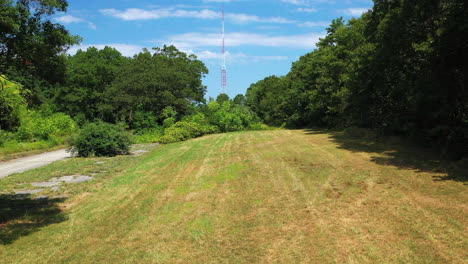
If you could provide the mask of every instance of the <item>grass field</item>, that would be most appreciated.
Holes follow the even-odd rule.
[[[328,133],[312,130],[274,130],[213,135],[184,142],[161,146],[139,157],[69,159],[39,169],[0,180],[0,191],[10,189],[19,184],[69,174],[95,174],[95,180],[70,186],[65,191],[70,197],[53,199],[45,202],[29,199],[18,201],[7,195],[0,196],[0,211],[4,216],[0,226],[0,263],[284,263],[466,263],[468,259],[468,201],[467,170],[458,163],[443,162],[435,158],[427,151],[400,144],[373,143],[360,139],[352,139],[340,133]]]

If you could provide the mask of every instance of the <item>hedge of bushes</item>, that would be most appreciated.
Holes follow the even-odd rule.
[[[179,121],[165,130],[164,135],[160,138],[159,142],[164,144],[187,140],[187,139],[199,137],[203,135],[208,134],[215,133],[219,131],[215,126],[188,121]]]
[[[61,113],[56,113],[49,116],[45,115],[40,112],[35,112],[31,111],[21,120],[21,124],[16,133],[16,138],[21,141],[33,141],[41,139],[47,140],[54,136],[63,136],[72,134],[76,130],[77,126],[71,117],[65,114]]]

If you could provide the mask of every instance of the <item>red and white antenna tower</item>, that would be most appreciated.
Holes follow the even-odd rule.
[[[224,16],[225,18],[224,11],[224,5],[223,3],[222,10],[222,53],[223,59],[221,69],[221,87],[222,93],[226,94],[227,92],[227,79],[226,62],[225,43],[225,23]]]

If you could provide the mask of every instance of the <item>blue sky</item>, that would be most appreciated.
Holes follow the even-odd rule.
[[[228,94],[232,97],[239,93],[244,93],[250,84],[271,75],[284,75],[289,71],[292,63],[302,55],[313,50],[319,37],[325,36],[325,29],[331,20],[342,16],[346,19],[360,15],[372,6],[372,0],[184,0],[137,1],[133,0],[102,0],[90,1],[69,0],[68,13],[54,15],[54,20],[65,25],[72,33],[83,37],[82,45],[69,49],[72,55],[78,48],[85,49],[89,46],[103,47],[107,45],[114,47],[127,56],[132,56],[143,48],[160,47],[164,45],[174,45],[183,52],[196,54],[207,66],[210,72],[203,81],[208,88],[206,97],[215,97],[220,93],[221,41],[221,7],[224,1],[225,9],[226,46],[227,60]]]

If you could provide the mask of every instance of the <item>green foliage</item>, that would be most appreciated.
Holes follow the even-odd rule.
[[[121,126],[98,121],[99,122],[90,123],[84,126],[77,137],[72,140],[71,145],[71,151],[81,157],[98,156],[96,157],[107,156],[112,156],[129,154],[130,146],[132,142],[131,134],[129,133]]]
[[[275,130],[279,128],[269,126],[265,124],[258,122],[260,123],[254,123],[250,125],[249,130],[259,131],[266,130]],[[283,126],[279,127],[281,128],[285,127]]]
[[[223,93],[221,94],[219,94],[216,99],[216,102],[220,103],[218,104],[223,104],[225,102],[229,101],[230,99],[228,95]]]
[[[41,103],[49,96],[50,88],[52,85],[63,83],[65,79],[65,55],[62,54],[67,50],[69,46],[79,43],[80,38],[72,35],[67,31],[63,25],[57,24],[52,22],[53,15],[57,12],[65,12],[69,3],[65,0],[44,1],[30,0],[19,0],[15,1],[5,0],[0,0],[0,72],[5,73],[13,80],[19,82],[32,92],[30,102],[37,104]]]
[[[397,0],[393,1],[375,0],[373,8],[360,18],[345,21],[341,18],[334,20],[327,29],[327,35],[317,43],[317,49],[303,56],[294,64],[286,77],[270,77],[251,85],[246,94],[247,104],[266,124],[277,125],[285,123],[290,127],[315,126],[334,128],[359,127],[371,129],[380,134],[401,135],[413,138],[426,144],[438,145],[448,156],[459,158],[468,153],[468,74],[466,70],[468,34],[468,7],[464,1]]]
[[[201,112],[198,112],[192,115],[186,116],[182,118],[182,121],[194,122],[200,124],[209,124],[209,122],[205,115]]]
[[[166,107],[162,110],[161,115],[164,119],[169,118],[175,118],[177,116],[177,112],[175,110],[172,106],[168,106]]]
[[[41,139],[47,140],[53,137],[63,136],[67,135],[71,135],[76,130],[77,126],[71,117],[65,114],[61,113],[57,113],[50,115],[44,115],[44,113],[40,112],[29,111],[21,120],[21,125],[16,133],[17,139],[21,141],[29,141]]]
[[[164,128],[168,128],[174,125],[177,119],[176,120],[177,113],[172,106],[166,106],[162,111],[161,115],[163,119],[163,126]]]
[[[170,117],[163,120],[163,126],[164,128],[168,128],[174,125],[176,121],[176,118],[172,117]]]
[[[28,93],[22,86],[14,82],[9,81],[4,75],[0,75],[0,129],[12,131],[19,126],[20,122],[21,115],[23,115],[26,110],[27,104],[25,97]]]
[[[235,96],[233,100],[233,103],[239,105],[245,106],[246,104],[246,97],[244,96],[245,95],[239,94]]]
[[[213,100],[206,105],[200,106],[194,114],[182,118],[182,121],[177,122],[173,125],[166,129],[164,135],[160,140],[161,143],[169,143],[181,141],[207,134],[223,132],[240,131],[251,129],[262,130],[268,127],[261,125],[257,117],[248,107],[238,104],[234,104],[231,100],[227,99],[220,104],[219,102]]]
[[[189,113],[194,102],[203,102],[206,89],[202,84],[202,78],[208,71],[205,65],[193,55],[188,55],[178,50],[173,46],[165,46],[162,48],[155,48],[153,53],[146,50],[134,56],[127,64],[122,67],[121,71],[112,85],[107,91],[107,97],[110,98],[110,105],[114,113],[118,116],[117,120],[124,120],[130,124],[133,122],[133,113],[140,111],[158,113],[162,113],[165,108],[169,106],[180,115],[185,115]]]
[[[72,56],[68,56],[66,60],[66,83],[58,87],[53,99],[54,103],[58,106],[59,110],[79,118],[81,124],[89,120],[93,120],[97,118],[109,121],[116,121],[117,119],[112,112],[114,108],[106,93],[110,86],[116,78],[121,68],[127,63],[129,59],[123,56],[115,49],[107,46],[100,50],[95,47],[90,47],[86,51],[78,50],[76,54]],[[136,115],[141,113],[134,113]]]
[[[247,91],[246,96],[246,105],[250,107],[267,125],[279,126],[284,123],[294,123],[291,119],[293,113],[288,108],[290,101],[292,98],[290,94],[291,93],[290,80],[285,77],[270,76],[250,86]]]
[[[135,142],[136,143],[152,143],[159,142],[160,138],[164,135],[164,128],[159,126],[156,126],[152,128],[142,129],[137,131],[134,136]]]
[[[203,111],[206,113],[207,119],[210,124],[214,125],[222,132],[240,131],[249,129],[251,125],[259,121],[257,117],[248,107],[231,103],[233,102],[229,100],[225,101],[221,104],[216,101],[210,102]]]
[[[154,128],[158,126],[157,117],[151,112],[147,112],[139,111],[135,113],[133,121],[133,127],[136,131],[140,131],[149,129]]]
[[[0,131],[0,147],[3,147],[6,142],[9,141],[10,137],[10,135],[7,131],[1,130]]]
[[[214,126],[198,124],[198,123],[187,121],[179,121],[172,126],[165,130],[164,136],[161,137],[160,142],[164,144],[170,143],[187,140],[187,139],[199,137],[203,135],[212,133],[216,132],[216,128]]]

